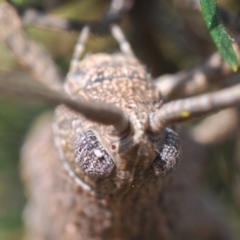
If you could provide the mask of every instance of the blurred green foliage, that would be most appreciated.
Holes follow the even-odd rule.
[[[19,101],[0,96],[0,239],[8,240],[13,239],[19,239],[22,232],[21,216],[25,201],[23,194],[23,189],[19,177],[19,155],[22,143],[23,143],[25,135],[33,119],[45,108],[39,104],[30,104],[29,101]]]

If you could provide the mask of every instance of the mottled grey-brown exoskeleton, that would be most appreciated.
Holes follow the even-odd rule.
[[[52,225],[47,233],[45,228],[40,231],[40,239],[147,239],[149,235],[152,239],[156,239],[164,233],[158,228],[151,229],[155,224],[160,222],[161,214],[156,214],[156,207],[159,203],[159,192],[163,185],[163,176],[174,168],[178,162],[180,153],[180,141],[178,135],[169,128],[153,130],[152,114],[161,107],[161,98],[144,66],[135,58],[128,43],[118,26],[112,25],[112,34],[120,44],[121,52],[112,55],[100,53],[86,55],[83,60],[79,60],[84,48],[84,43],[87,39],[89,28],[85,27],[80,35],[65,83],[64,88],[69,97],[77,100],[78,98],[93,102],[98,106],[101,103],[107,103],[122,110],[123,114],[116,124],[103,124],[88,120],[72,109],[65,105],[58,106],[55,112],[53,123],[54,140],[58,153],[57,162],[52,162],[51,153],[47,155],[48,167],[51,173],[47,174],[52,186],[45,186],[41,189],[57,191],[57,195],[53,194],[40,202],[35,198],[37,189],[30,189],[30,203],[26,210],[27,222],[30,229],[28,233],[29,239],[38,234],[38,227],[43,224]],[[32,178],[34,171],[29,169],[33,158],[28,151],[23,151],[24,156],[25,172],[24,178]],[[47,207],[47,215],[42,208],[42,204],[49,206],[56,203],[57,212],[53,213],[51,209]],[[24,149],[31,149],[27,142]],[[145,220],[150,221],[149,225],[145,225]],[[32,219],[38,215],[39,220]]]
[[[22,64],[41,82],[49,86],[49,90],[40,90],[36,95],[48,97],[56,103],[64,103],[56,108],[52,122],[48,121],[39,133],[30,135],[23,148],[22,155],[22,174],[25,182],[29,202],[25,212],[25,220],[27,227],[27,239],[145,239],[149,237],[157,239],[162,234],[160,229],[153,226],[160,221],[162,214],[155,214],[159,204],[159,192],[163,186],[163,176],[174,168],[178,161],[180,153],[180,142],[177,134],[169,128],[158,128],[154,116],[155,112],[161,107],[161,95],[154,85],[150,75],[142,64],[137,60],[123,34],[117,25],[111,25],[112,34],[120,44],[121,52],[113,54],[88,54],[80,61],[89,32],[89,27],[85,27],[82,31],[75,48],[73,58],[70,64],[70,69],[63,87],[53,76],[59,77],[56,71],[51,71],[51,61],[39,61],[37,65],[32,64],[32,53],[40,57],[44,56],[42,50],[35,43],[30,41],[22,30],[20,21],[15,12],[8,4],[1,6],[1,36],[17,56],[23,59]],[[55,90],[50,94],[43,94],[51,89]],[[44,72],[45,79],[40,74]],[[145,219],[150,223],[145,225]],[[11,22],[8,15],[12,16]],[[25,93],[29,92],[26,87]]]
[[[199,115],[230,106],[239,101],[240,84],[217,92],[168,102],[163,102],[159,89],[154,85],[150,75],[142,64],[137,60],[123,34],[117,25],[111,25],[111,33],[119,43],[121,52],[112,54],[97,53],[83,55],[85,43],[88,37],[89,28],[85,27],[80,35],[66,80],[62,83],[53,61],[37,44],[29,39],[21,27],[21,21],[10,5],[4,4],[0,6],[0,38],[4,40],[19,61],[35,79],[47,85],[47,89],[24,89],[24,95],[34,92],[35,96],[58,105],[54,113],[43,117],[31,132],[22,150],[22,177],[25,183],[27,196],[29,200],[24,215],[26,226],[26,240],[47,240],[58,239],[63,240],[114,239],[118,240],[165,239],[213,239],[212,236],[225,236],[221,223],[215,223],[216,217],[201,198],[197,181],[192,180],[198,161],[192,161],[196,157],[193,153],[188,159],[188,171],[181,174],[167,174],[177,165],[180,154],[180,141],[177,134],[167,126],[173,123],[187,120]],[[7,81],[1,79],[0,92],[8,91],[19,94],[19,89],[9,90]],[[199,217],[195,212],[200,212],[203,216]],[[176,84],[174,77],[170,84]],[[189,154],[194,150],[190,146]],[[191,167],[193,162],[195,167]]]
[[[122,52],[110,55],[106,54],[94,54],[86,56],[82,61],[78,60],[83,49],[84,40],[86,39],[88,31],[87,27],[83,30],[75,49],[74,56],[64,87],[69,96],[76,98],[80,96],[90,101],[96,102],[109,103],[118,107],[124,111],[125,118],[118,127],[104,126],[85,119],[65,106],[58,107],[56,111],[54,128],[57,145],[62,157],[62,160],[70,175],[80,184],[88,188],[90,187],[97,191],[102,191],[108,193],[115,193],[121,191],[125,191],[132,186],[137,186],[144,183],[147,175],[149,179],[154,178],[160,174],[164,174],[171,170],[177,164],[180,153],[180,143],[177,134],[172,130],[167,128],[162,131],[153,131],[151,128],[151,114],[160,107],[161,97],[159,93],[154,86],[151,78],[145,69],[134,56],[120,29],[115,24],[112,29],[113,34],[119,42]]]

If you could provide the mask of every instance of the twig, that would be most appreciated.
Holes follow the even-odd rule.
[[[13,95],[22,97],[32,99],[40,100],[49,104],[54,107],[63,104],[67,105],[71,109],[79,113],[89,120],[105,125],[111,125],[115,127],[119,132],[124,131],[128,126],[128,120],[124,113],[118,108],[114,106],[109,104],[105,104],[88,102],[80,97],[73,99],[64,93],[59,91],[52,90],[45,87],[44,85],[40,84],[23,81],[16,81],[16,78],[18,78],[18,73],[0,73],[0,95]],[[14,75],[14,77],[11,76]]]
[[[194,67],[190,69],[182,71],[172,75],[163,75],[156,79],[156,85],[166,101],[180,97],[191,95],[199,92],[204,90],[213,82],[217,80],[219,82],[225,77],[233,73],[231,69],[228,64],[224,62],[219,53],[215,53],[201,64]]]
[[[62,88],[62,77],[58,69],[48,53],[41,47],[33,41],[29,39],[25,32],[23,30],[21,26],[21,21],[13,7],[7,3],[3,3],[0,7],[0,37],[7,45],[11,50],[20,65],[24,67],[26,70],[33,78],[42,83],[50,86],[52,89],[59,90]]]
[[[73,31],[80,32],[86,24],[91,25],[97,24],[96,23],[96,21],[91,21],[85,22],[87,21],[74,20],[59,18],[61,17],[50,16],[46,14],[40,12],[34,9],[29,9],[25,11],[21,17],[22,20],[24,24],[32,24],[37,26],[38,27],[49,28],[53,28],[54,30],[67,31]]]
[[[113,23],[120,22],[128,11],[130,10],[133,5],[134,0],[112,0],[110,6],[108,10],[104,15],[101,20],[97,21],[75,20],[67,19],[63,19],[58,17],[50,16],[34,9],[28,9],[22,12],[21,13],[21,18],[24,23],[33,24],[39,26],[37,27],[51,28],[55,30],[68,31],[73,31],[80,32],[83,28],[86,25],[90,26],[92,33],[102,34],[106,34],[110,33],[109,26]]]
[[[203,115],[219,110],[232,106],[240,102],[240,84],[209,94],[205,94],[195,97],[191,97],[187,99],[178,100],[167,103],[162,106],[160,110],[158,110],[152,115],[151,122],[151,126],[154,131],[159,131],[165,126],[173,123],[177,123],[189,120],[199,116]]]

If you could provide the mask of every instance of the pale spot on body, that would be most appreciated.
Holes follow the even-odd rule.
[[[102,151],[99,151],[97,148],[95,151],[94,149],[94,153],[98,158],[102,158],[103,156],[104,155],[100,152]]]

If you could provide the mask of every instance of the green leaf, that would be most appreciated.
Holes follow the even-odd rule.
[[[231,67],[235,72],[237,71],[239,63],[236,55],[233,49],[232,45],[231,40],[225,29],[220,17],[216,1],[214,0],[200,0],[204,18],[211,35],[219,51],[223,58]]]

